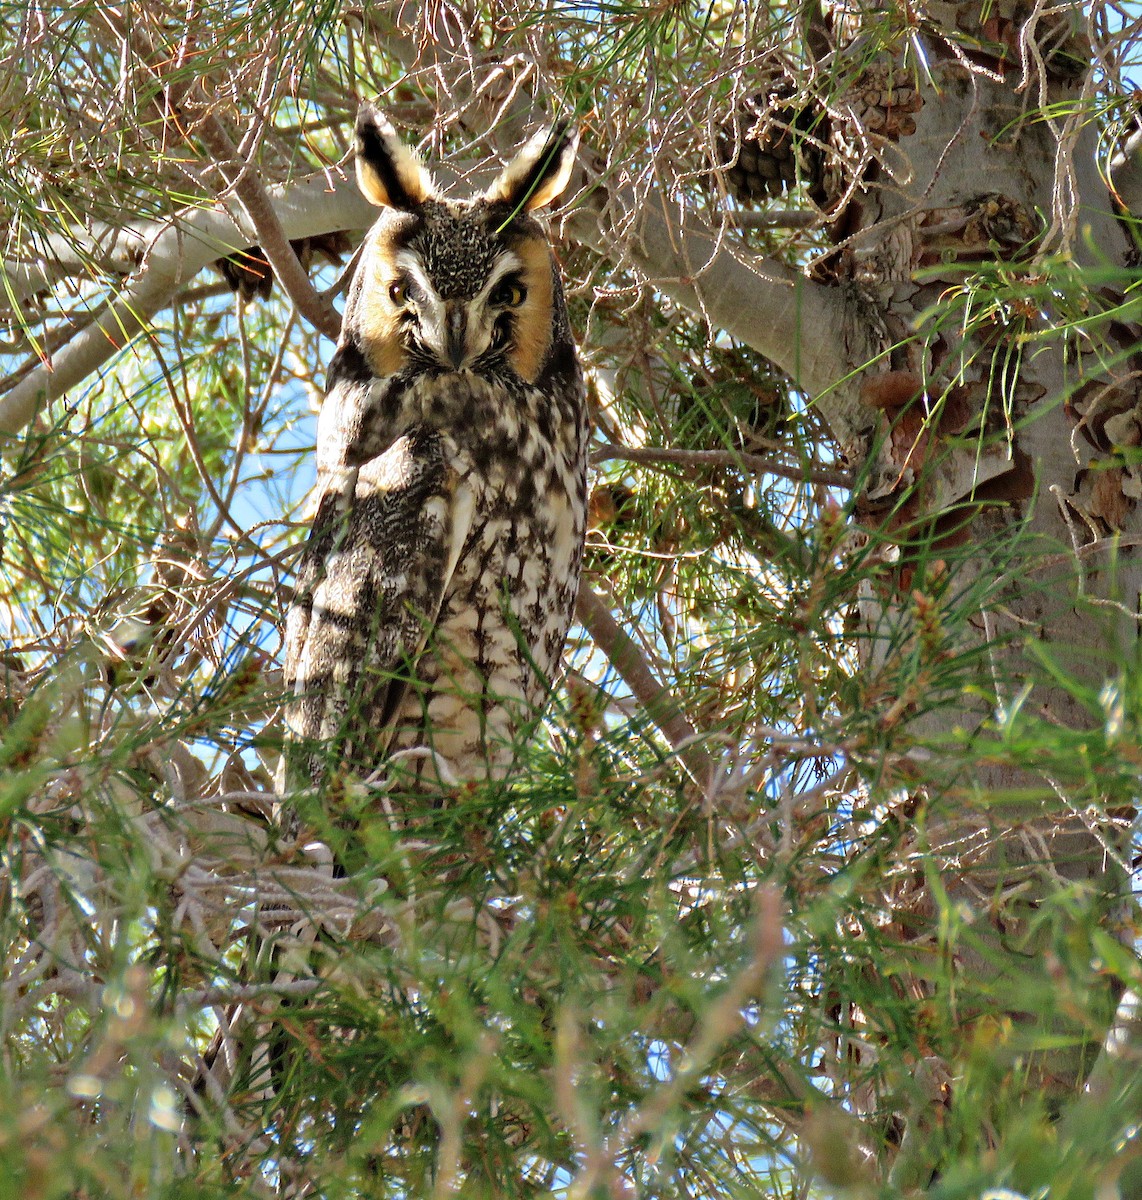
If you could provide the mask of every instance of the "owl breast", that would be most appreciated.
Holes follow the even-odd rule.
[[[577,591],[584,534],[585,496],[585,428],[559,419],[550,399],[532,388],[515,388],[518,405],[504,406],[504,384],[465,373],[449,383],[446,402],[464,414],[444,437],[445,452],[456,471],[459,489],[471,495],[472,521],[417,671],[417,686],[408,690],[394,720],[393,751],[424,744],[428,740],[457,778],[502,777],[514,759],[519,734],[534,716],[558,669]],[[437,417],[443,388],[434,384],[413,387],[412,404],[420,400]],[[537,430],[554,426],[563,435],[548,441]]]
[[[530,725],[557,671],[578,588],[585,523],[587,427],[581,378],[571,355],[572,372],[555,373],[542,390],[506,370],[497,375],[427,373],[366,383],[344,376],[332,386],[321,416],[320,499],[287,628],[286,678],[294,698],[286,722],[309,779],[319,783],[344,766],[365,775],[387,762],[391,770],[441,782],[503,777],[515,759],[520,733]],[[430,754],[401,756],[422,747]]]

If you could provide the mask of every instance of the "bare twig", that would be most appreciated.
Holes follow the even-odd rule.
[[[630,448],[608,443],[591,454],[592,465],[611,460],[651,464],[669,464],[695,468],[730,467],[774,475],[796,481],[850,489],[854,486],[851,472],[826,468],[794,466],[768,457],[733,451],[695,451],[654,447]]]
[[[688,720],[677,700],[656,678],[633,640],[615,621],[606,604],[585,581],[580,587],[576,602],[576,616],[643,706],[648,716],[676,752],[695,782],[705,789],[712,786],[718,769],[701,744],[701,737]]]

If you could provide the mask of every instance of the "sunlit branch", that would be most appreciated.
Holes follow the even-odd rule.
[[[695,782],[704,788],[712,785],[717,767],[701,745],[701,737],[686,717],[676,698],[658,681],[633,639],[618,625],[604,600],[585,581],[580,588],[576,602],[576,616],[643,706],[649,718],[676,752]]]
[[[853,368],[873,357],[857,330],[863,325],[843,292],[816,284],[778,261],[752,256],[740,250],[732,237],[720,237],[693,213],[680,222],[675,205],[656,192],[637,200],[633,194],[614,197],[602,190],[588,194],[566,223],[571,234],[606,257],[620,257],[624,248],[655,289],[765,356],[815,400],[832,425],[851,431],[872,426],[875,418],[860,401]],[[620,200],[634,211],[628,228],[616,228],[613,210]]]
[[[593,452],[591,459],[593,465],[612,460],[649,464],[667,464],[695,468],[730,467],[777,476],[795,481],[851,489],[854,483],[851,474],[845,471],[818,467],[801,467],[763,456],[731,451],[692,451],[679,449],[646,447],[630,448],[608,444]]]
[[[256,242],[259,234],[252,224],[219,208],[185,210],[171,221],[154,227],[139,271],[91,326],[0,398],[0,437],[15,435],[45,406],[81,383],[149,327],[152,318],[168,304],[184,284],[210,262]],[[266,189],[287,239],[301,239],[341,229],[361,229],[370,226],[376,214],[348,179],[332,183],[328,174],[320,173],[303,180]]]
[[[232,185],[244,211],[257,233],[257,241],[274,271],[275,275],[303,317],[320,332],[334,341],[340,332],[340,317],[330,303],[317,292],[300,262],[278,217],[273,204],[257,173],[249,169],[239,169]],[[199,133],[219,163],[234,164],[238,152],[221,123],[210,114],[203,120]]]

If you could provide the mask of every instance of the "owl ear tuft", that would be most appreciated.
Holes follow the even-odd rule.
[[[485,194],[488,200],[505,202],[514,209],[534,210],[550,203],[563,192],[571,176],[579,140],[579,130],[563,120],[548,130],[539,130],[507,165]]]
[[[359,109],[356,125],[356,171],[359,188],[365,197],[375,205],[406,210],[414,209],[436,193],[433,179],[414,151],[403,143],[389,120],[370,103],[364,102]]]

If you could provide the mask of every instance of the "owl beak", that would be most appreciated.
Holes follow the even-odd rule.
[[[446,353],[453,368],[458,371],[465,362],[467,355],[466,337],[467,333],[467,310],[463,304],[447,304],[446,309]]]

